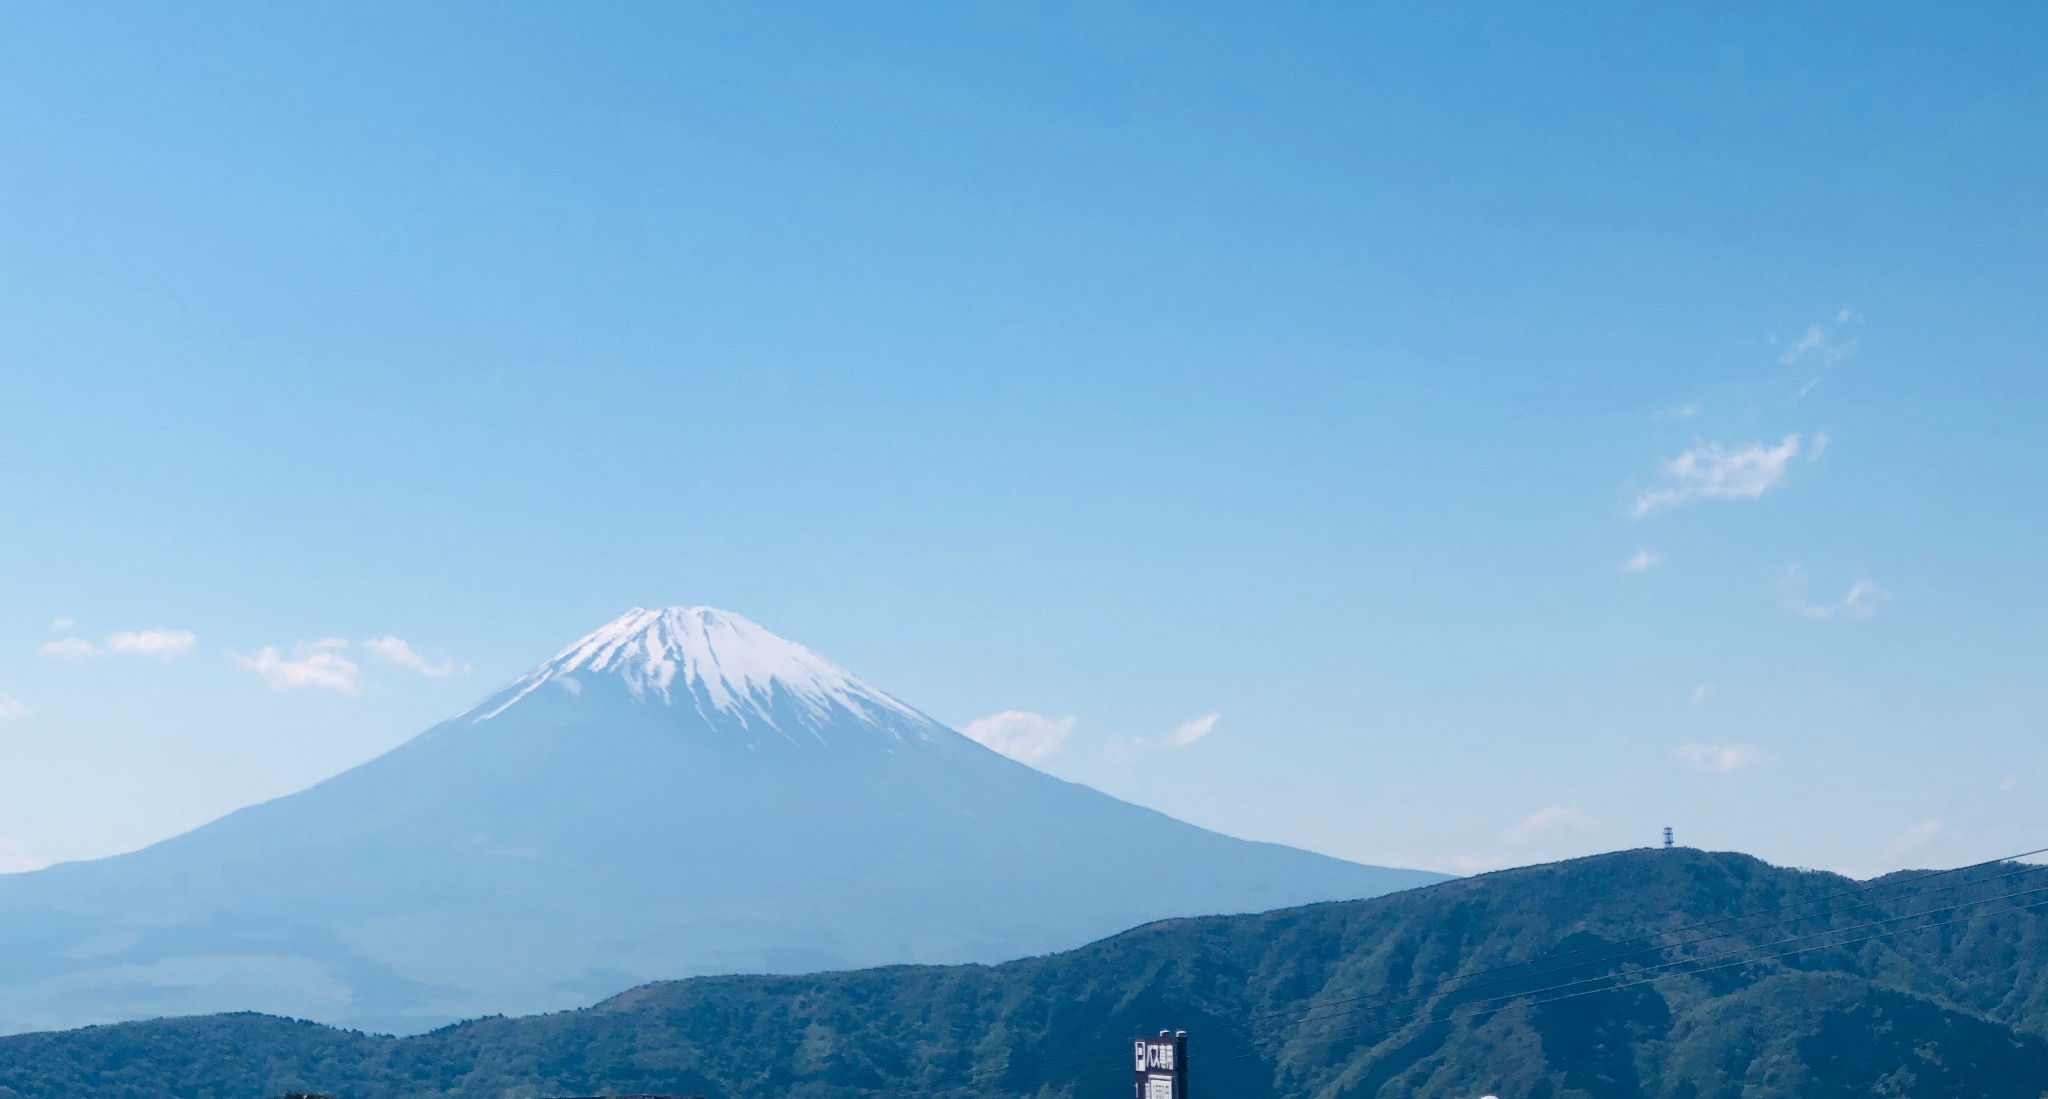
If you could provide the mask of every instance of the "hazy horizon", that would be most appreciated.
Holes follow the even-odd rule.
[[[19,8],[0,15],[0,706],[0,871],[130,851],[363,763],[468,707],[634,605],[728,608],[1024,763],[1206,828],[1366,863],[1462,873],[1676,840],[1854,874],[1975,861],[2043,845],[2044,680],[2042,246],[2040,10],[1801,6],[1746,10],[1106,7],[859,12],[805,4],[749,11],[454,4],[440,7]]]

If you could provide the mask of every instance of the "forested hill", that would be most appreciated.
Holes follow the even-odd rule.
[[[173,1019],[0,1039],[0,1097],[74,1096],[263,1099],[290,1091],[321,1091],[348,1099],[619,1094],[703,1095],[715,1099],[882,1096],[1127,1098],[1127,1038],[1165,1028],[1190,1030],[1194,1092],[1205,1099],[1300,1096],[1546,1099],[1824,1099],[1874,1096],[2036,1099],[2048,1092],[2048,869],[2006,863],[1947,875],[1901,874],[1873,883],[1774,867],[1745,856],[1678,849],[1633,851],[1467,879],[1371,900],[1152,924],[1073,951],[994,966],[900,967],[807,976],[719,977],[646,985],[587,1010],[531,1018],[482,1020],[399,1040],[250,1014]]]

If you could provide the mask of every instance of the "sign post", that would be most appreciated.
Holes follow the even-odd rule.
[[[1187,1032],[1160,1031],[1157,1038],[1141,1038],[1134,1040],[1135,1084],[1135,1099],[1188,1099]]]

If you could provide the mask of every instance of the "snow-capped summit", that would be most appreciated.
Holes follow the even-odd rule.
[[[942,726],[814,653],[733,613],[698,607],[630,611],[465,713],[328,780],[130,854],[0,877],[0,1034],[155,1016],[253,1009],[371,1030],[413,1032],[480,1015],[550,1011],[593,1002],[639,982],[713,973],[804,971],[902,963],[995,962],[1072,947],[1151,920],[1367,896],[1436,879],[1217,834],[1027,767]]]
[[[776,715],[792,715],[814,731],[844,712],[873,724],[888,716],[907,720],[925,740],[930,719],[801,645],[781,637],[738,614],[706,606],[633,609],[573,643],[486,706],[474,721],[488,721],[547,683],[556,683],[580,693],[583,676],[615,675],[637,699],[655,697],[672,706],[687,699],[708,718],[714,713],[745,725],[761,724],[781,728]]]

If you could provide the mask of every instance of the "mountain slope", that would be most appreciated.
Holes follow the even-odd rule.
[[[1441,879],[1225,837],[1050,777],[990,751],[737,614],[694,608],[629,612],[461,716],[370,762],[300,793],[250,808],[134,854],[0,878],[0,1029],[14,1031],[165,1014],[250,1009],[405,1033],[469,1016],[571,1008],[650,979],[723,972],[790,972],[900,962],[995,961],[1072,946],[1151,919],[1372,895]],[[1134,856],[1194,868],[1168,878],[1130,873]]]
[[[1464,1099],[1488,1093],[1516,1099],[1968,1099],[2042,1096],[2048,1083],[2048,869],[2007,864],[1938,877],[1893,876],[1868,889],[1830,874],[1777,869],[1745,856],[1684,850],[1628,852],[1483,876],[1365,901],[1151,924],[1074,951],[993,966],[904,967],[804,976],[711,977],[645,986],[588,1010],[534,1018],[485,1020],[398,1040],[249,1015],[181,1019],[0,1039],[0,1099],[79,1093],[114,1099],[266,1099],[289,1090],[320,1090],[349,1099],[624,1094],[706,1095],[710,1099],[872,1099],[883,1096],[1121,1099],[1131,1093],[1126,1039],[1167,1027],[1190,1030],[1194,1088],[1200,1096]]]

